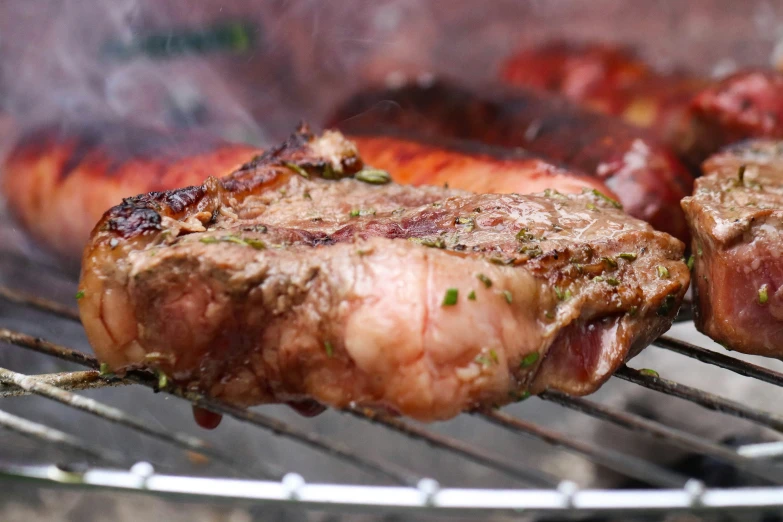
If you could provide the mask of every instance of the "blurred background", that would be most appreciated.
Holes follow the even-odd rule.
[[[783,31],[783,2],[756,0],[660,0],[653,2],[610,0],[448,0],[213,0],[198,2],[179,0],[3,0],[0,4],[0,156],[31,126],[54,123],[63,129],[88,121],[119,121],[169,129],[197,127],[229,139],[263,145],[279,142],[302,119],[318,124],[343,96],[370,83],[398,84],[407,79],[446,75],[476,86],[496,80],[500,63],[516,50],[554,39],[615,42],[631,45],[659,69],[681,68],[705,74],[724,73],[740,66],[775,64]],[[324,513],[266,507],[193,504],[145,497],[38,489],[24,483],[4,482],[0,492],[1,520],[173,520],[378,520],[374,515]],[[214,433],[196,429],[188,405],[136,387],[87,392],[91,396],[126,409],[155,425],[195,433],[248,461],[262,461],[283,470],[300,472],[308,481],[380,483],[376,478],[272,434],[227,418]],[[281,407],[263,407],[260,411],[348,445],[358,452],[383,457],[440,480],[444,486],[517,487],[507,477],[379,428],[331,411],[309,420]],[[135,433],[34,397],[3,399],[0,407],[110,447],[121,448],[170,472],[230,476],[230,471],[151,441]],[[490,426],[468,415],[430,428],[589,487],[622,487],[620,479],[576,456]],[[778,437],[746,424],[614,379],[593,397],[714,439],[772,440]],[[34,248],[2,210],[0,206],[0,284],[72,305],[76,285],[73,278],[50,267],[54,263]],[[633,362],[633,366],[654,368],[664,376],[782,414],[778,390],[652,347]],[[684,455],[536,399],[508,408],[511,413],[584,439],[610,441],[613,448],[676,463]],[[82,350],[90,350],[79,326],[1,302],[0,325]],[[69,456],[3,431],[0,460],[37,464],[65,459]],[[61,372],[76,367],[0,344],[0,366],[27,373]],[[674,335],[720,350],[686,325],[675,326]],[[782,370],[780,362],[746,357],[761,365]],[[412,520],[403,513],[385,519]]]

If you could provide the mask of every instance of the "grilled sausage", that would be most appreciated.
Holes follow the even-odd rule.
[[[586,189],[596,189],[613,197],[617,197],[597,178],[558,167],[524,152],[467,141],[402,137],[390,129],[377,130],[370,135],[354,134],[349,136],[366,162],[374,167],[388,171],[396,183],[419,185],[443,185],[478,193],[516,193],[529,194],[551,189],[564,193],[579,193]]]
[[[733,74],[705,89],[694,98],[692,105],[692,112],[700,139],[700,150],[703,156],[720,149],[729,144],[749,138],[783,138],[783,73],[770,70],[745,70]]]
[[[693,179],[672,153],[647,132],[608,117],[585,110],[560,98],[532,91],[505,92],[480,94],[439,80],[428,86],[412,85],[390,90],[369,90],[355,96],[335,112],[328,124],[338,127],[349,135],[372,132],[380,126],[389,126],[399,130],[420,132],[426,135],[475,140],[506,147],[522,147],[533,153],[580,171],[587,172],[603,182],[618,196],[628,212],[679,238],[687,238],[687,232],[679,201],[691,193]]]
[[[94,124],[84,127],[63,129],[52,127],[37,129],[24,136],[6,160],[2,180],[2,188],[12,214],[32,235],[61,256],[73,260],[78,258],[93,226],[108,208],[135,194],[200,184],[210,175],[219,176],[228,174],[260,152],[252,146],[226,143],[194,132],[164,132],[116,124]]]
[[[25,228],[44,244],[65,258],[77,259],[92,228],[104,211],[125,198],[142,192],[161,191],[199,184],[210,175],[222,176],[253,158],[261,151],[248,145],[230,144],[190,132],[163,132],[118,125],[96,126],[62,132],[53,128],[43,129],[28,135],[15,149],[6,164],[3,188],[13,213]],[[465,143],[435,144],[400,138],[357,136],[360,151],[372,160],[373,166],[389,171],[397,182],[409,184],[446,184],[476,192],[533,193],[549,188],[565,193],[577,193],[585,189],[596,189],[615,197],[598,179],[573,173],[520,153]]]
[[[538,89],[558,94],[595,111],[620,117],[630,124],[649,129],[656,136],[695,167],[701,158],[692,151],[698,139],[689,111],[690,102],[697,93],[708,85],[707,79],[680,72],[661,73],[654,70],[629,49],[602,43],[582,44],[555,42],[541,47],[523,50],[507,60],[501,69],[501,77],[506,84],[517,87]]]

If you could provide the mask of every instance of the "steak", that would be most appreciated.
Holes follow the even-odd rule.
[[[755,140],[734,145],[708,159],[703,166],[705,175],[697,180],[695,194],[682,202],[693,238],[694,266],[695,320],[697,329],[731,349],[746,353],[775,357],[783,357],[783,247],[779,246],[783,220],[783,141]]]
[[[596,190],[569,197],[552,190],[535,196],[475,194],[438,187],[414,187],[391,184],[387,174],[364,166],[353,144],[334,131],[315,137],[304,129],[225,179],[210,178],[201,186],[131,198],[106,213],[94,231],[83,258],[79,306],[88,337],[100,359],[116,372],[135,367],[153,368],[167,376],[165,382],[196,388],[211,396],[238,405],[315,400],[327,406],[367,405],[426,421],[450,418],[465,410],[499,406],[551,388],[579,395],[593,392],[622,364],[670,326],[690,279],[680,241],[620,212],[617,203]]]

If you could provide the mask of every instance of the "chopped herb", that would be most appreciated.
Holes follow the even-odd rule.
[[[474,301],[476,300],[476,296],[475,291],[471,291],[468,295],[468,299]]]
[[[303,192],[303,198],[311,200],[312,198],[309,192],[305,192],[304,194]]]
[[[512,302],[513,297],[510,291],[509,290],[505,290],[502,292],[504,299],[505,299],[507,303],[511,304]]]
[[[639,370],[639,373],[643,375],[658,378],[659,376],[658,372],[654,370],[646,368],[644,368]]]
[[[445,241],[441,237],[434,239],[413,238],[409,238],[409,241],[420,244],[427,247],[445,249],[446,245]]]
[[[637,259],[637,254],[632,252],[627,252],[623,253],[620,253],[617,257],[631,261],[633,261]]]
[[[744,177],[746,169],[746,164],[745,166],[744,164],[739,167],[738,172],[738,178],[740,183],[744,183]]]
[[[499,364],[499,358],[497,353],[494,349],[490,349],[489,351],[489,355],[491,359],[495,364]]]
[[[257,225],[256,227],[255,225],[255,230],[261,233],[266,233],[268,229],[267,228],[265,225]]]
[[[667,316],[671,311],[674,305],[675,301],[675,296],[669,293],[664,299],[661,305],[656,312],[658,316]]]
[[[452,306],[457,304],[458,296],[458,288],[450,288],[446,290],[442,304],[442,306]]]
[[[528,241],[537,239],[533,235],[529,233],[527,228],[523,227],[516,235],[516,239],[520,241]]]
[[[475,227],[475,220],[470,217],[457,217],[455,220],[455,224],[460,225],[465,225],[464,229],[468,232],[472,231]]]
[[[496,257],[492,257],[488,259],[490,263],[498,265],[511,265],[516,260],[514,257],[506,258]]]
[[[699,255],[700,257],[703,253],[703,251],[700,245],[697,250],[698,257]]]
[[[111,369],[110,368],[108,364],[104,362],[100,364],[99,371],[99,375],[103,377],[106,377],[112,375]]]
[[[563,301],[568,300],[572,295],[569,289],[563,290],[556,286],[555,285],[554,290],[556,295],[558,299],[558,300]]]
[[[520,363],[520,368],[528,368],[534,365],[538,361],[540,356],[538,352],[532,352],[523,357]]]
[[[329,341],[325,341],[324,344],[325,354],[326,352],[327,357],[332,358],[333,356],[333,346],[331,342]]]
[[[768,301],[768,284],[764,284],[759,288],[758,293],[758,300],[759,304],[766,304]]]
[[[492,282],[490,278],[489,278],[485,275],[481,273],[478,273],[476,277],[484,284],[486,288],[488,288],[492,286]]]
[[[166,389],[168,386],[168,380],[167,376],[164,372],[160,371],[158,373],[158,389],[161,390]]]
[[[669,271],[665,266],[659,265],[658,265],[656,269],[657,269],[657,273],[660,279],[667,279],[669,276]]]
[[[310,177],[308,173],[301,167],[300,166],[293,163],[288,162],[284,162],[283,165],[289,169],[307,179]]]
[[[244,243],[253,248],[257,250],[262,250],[266,248],[266,246],[264,242],[260,240],[252,238],[246,238],[248,239],[244,239]]]
[[[220,240],[214,237],[209,236],[207,237],[203,237],[198,240],[202,243],[209,244],[218,243],[219,241]]]
[[[373,252],[370,250],[366,250],[360,249],[355,252],[361,257],[370,254]]]
[[[529,398],[531,395],[529,391],[523,391],[525,392],[518,393],[515,398],[516,402],[520,402],[525,400]]]
[[[323,168],[322,176],[323,178],[328,180],[337,178],[333,167],[331,163],[326,163]]]
[[[83,290],[79,290],[75,295],[75,299],[78,300],[82,299],[85,295],[85,293]]]
[[[589,201],[586,206],[588,210],[592,210],[591,211],[598,209],[597,208],[593,203],[589,203]]]
[[[638,307],[635,305],[634,305],[630,307],[628,311],[628,315],[632,317],[636,315],[638,311]]]
[[[371,184],[385,184],[391,182],[391,177],[388,172],[378,169],[364,169],[355,174],[355,179]]]
[[[601,260],[602,261],[607,264],[610,268],[617,268],[618,264],[617,264],[616,260],[609,257],[602,257]]]
[[[535,258],[543,254],[542,249],[537,245],[532,247],[527,245],[519,246],[518,252],[526,255],[530,258]]]
[[[605,278],[601,276],[597,276],[593,278],[593,281],[599,282],[603,282],[605,279]]]
[[[482,354],[475,356],[474,361],[484,367],[488,367],[491,363],[490,359]]]
[[[690,255],[686,263],[689,270],[691,272],[694,266],[695,259],[693,255]]]
[[[595,196],[605,200],[613,206],[618,209],[622,209],[622,204],[615,200],[609,197],[596,189],[592,189],[591,193]]]
[[[359,217],[360,215],[360,210],[358,209],[353,209],[349,212],[349,216],[352,217]]]
[[[608,278],[607,277],[606,282],[612,286],[617,286],[621,283],[620,282],[618,279],[614,278]]]
[[[545,314],[544,314],[547,319],[554,319],[555,317],[554,313],[553,313],[550,311],[546,311]]]

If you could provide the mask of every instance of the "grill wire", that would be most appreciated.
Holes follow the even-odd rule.
[[[544,392],[539,398],[696,454],[711,457],[757,477],[770,486],[710,490],[699,481],[650,461],[529,422],[501,411],[475,412],[471,415],[509,431],[535,438],[578,454],[600,466],[647,485],[649,490],[578,490],[574,484],[536,468],[523,465],[485,449],[383,413],[359,407],[345,408],[343,414],[389,429],[441,451],[499,472],[518,483],[520,490],[442,490],[435,480],[418,474],[395,462],[357,453],[348,445],[257,412],[225,404],[190,390],[158,388],[158,378],[146,371],[130,371],[122,378],[100,375],[98,362],[93,356],[60,344],[0,326],[0,342],[80,365],[87,370],[28,376],[0,367],[0,398],[36,395],[135,431],[169,445],[216,461],[248,481],[239,483],[235,479],[199,478],[157,474],[154,468],[124,452],[91,444],[74,435],[0,410],[0,427],[97,462],[101,467],[71,469],[66,466],[20,466],[0,464],[0,476],[38,480],[47,483],[77,483],[84,487],[145,490],[151,493],[278,502],[295,502],[317,506],[358,506],[368,509],[418,509],[431,512],[491,511],[581,513],[649,512],[653,510],[766,509],[783,507],[783,467],[775,458],[783,456],[783,442],[749,444],[736,449],[627,411],[552,391]],[[74,392],[122,386],[143,386],[284,437],[362,470],[393,486],[310,485],[297,475],[260,462],[240,461],[201,438],[153,425],[128,412]],[[782,432],[783,416],[767,412],[624,365],[613,377]],[[663,335],[653,345],[774,386],[783,386],[783,373],[712,351]],[[78,313],[63,304],[0,286],[0,299],[13,305],[32,309],[78,324]],[[685,311],[677,321],[691,320]]]

